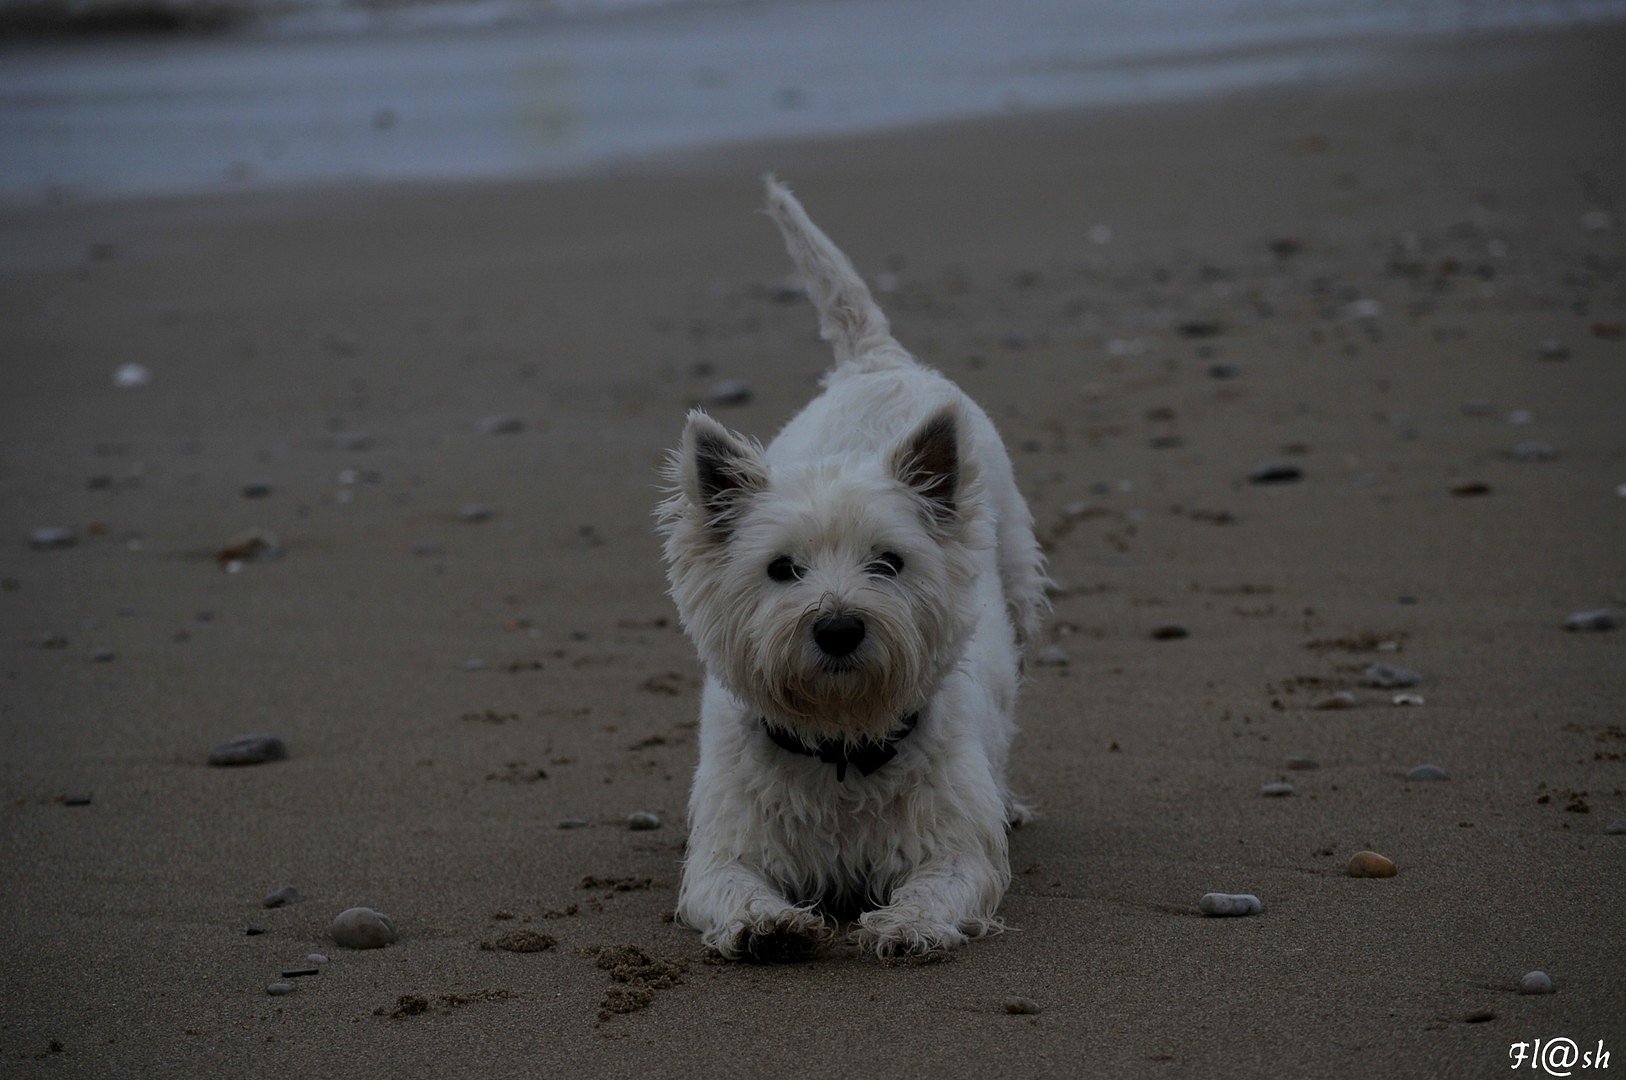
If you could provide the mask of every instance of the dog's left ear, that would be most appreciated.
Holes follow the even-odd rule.
[[[925,499],[938,523],[947,523],[958,515],[962,475],[962,464],[959,442],[961,421],[957,408],[951,403],[932,414],[915,432],[900,443],[892,454],[893,475]]]

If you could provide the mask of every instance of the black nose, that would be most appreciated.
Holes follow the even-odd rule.
[[[865,636],[865,623],[856,616],[843,614],[820,619],[813,627],[813,633],[816,643],[823,652],[832,657],[844,657],[856,650]]]

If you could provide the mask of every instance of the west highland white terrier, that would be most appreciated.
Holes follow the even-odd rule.
[[[837,359],[817,397],[765,448],[693,410],[667,470],[672,492],[658,510],[673,598],[705,668],[698,763],[689,808],[690,835],[676,914],[728,958],[792,959],[836,938],[838,919],[856,917],[852,938],[882,956],[950,948],[1003,928],[996,913],[1010,879],[1006,830],[1027,818],[1005,779],[1024,647],[1048,609],[1044,560],[1002,442],[986,414],[947,378],[917,362],[891,335],[889,324],[849,260],[809,218],[792,193],[768,176],[766,209],[781,231]]]

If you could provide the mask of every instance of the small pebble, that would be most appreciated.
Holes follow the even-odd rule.
[[[1545,339],[1538,344],[1536,350],[1539,357],[1546,360],[1567,360],[1570,355],[1570,347],[1562,341],[1557,339]]]
[[[1519,989],[1520,994],[1527,995],[1540,995],[1554,993],[1554,986],[1550,977],[1544,971],[1534,970],[1525,974],[1521,979]]]
[[[245,936],[254,936],[263,935],[266,931],[265,927],[254,926],[250,926],[245,929]]]
[[[78,540],[78,530],[68,527],[47,526],[32,529],[29,534],[29,546],[36,550],[46,550],[67,548],[73,546]]]
[[[1515,445],[1510,452],[1514,461],[1522,463],[1539,463],[1553,460],[1557,455],[1557,451],[1551,444],[1538,441],[1525,441]]]
[[[1489,1009],[1478,1009],[1468,1013],[1464,1018],[1464,1022],[1471,1024],[1486,1022],[1495,1019],[1495,1012]]]
[[[1386,878],[1395,876],[1397,868],[1393,861],[1377,853],[1369,851],[1360,851],[1351,858],[1347,866],[1348,876],[1362,878]]]
[[[489,520],[494,514],[493,508],[484,504],[476,503],[462,504],[458,511],[458,519],[466,523],[479,523]]]
[[[1343,314],[1345,318],[1366,319],[1376,318],[1382,314],[1383,309],[1381,301],[1373,299],[1357,299],[1346,304],[1343,309]]]
[[[1408,772],[1406,779],[1410,781],[1443,781],[1447,779],[1447,775],[1444,769],[1436,765],[1424,764],[1415,767]]]
[[[291,994],[296,990],[292,983],[278,981],[270,983],[266,988],[266,994],[273,996],[283,996]]]
[[[1262,912],[1262,902],[1254,894],[1231,894],[1211,892],[1203,895],[1198,902],[1199,910],[1205,915],[1221,917],[1231,917],[1252,915]]]
[[[525,422],[521,417],[510,415],[495,415],[481,419],[477,426],[480,433],[489,435],[502,434],[511,434],[523,432],[525,428]]]
[[[308,963],[315,965],[319,967],[327,965],[330,961],[326,955],[319,953],[311,953],[305,958]]]
[[[244,498],[255,499],[267,497],[272,493],[272,487],[269,482],[257,481],[243,485],[241,493]]]
[[[152,377],[152,371],[143,365],[136,363],[125,363],[116,368],[113,377],[113,384],[119,388],[137,388],[150,384]]]
[[[1018,996],[1013,996],[1005,999],[1004,1008],[1008,1014],[1023,1015],[1036,1015],[1042,1012],[1040,1005],[1032,999]]]
[[[1626,835],[1626,819],[1616,819],[1608,821],[1605,829],[1606,834],[1619,835]]]
[[[1237,377],[1240,373],[1239,369],[1233,365],[1222,363],[1215,363],[1208,366],[1206,373],[1208,377],[1218,380],[1227,380]]]
[[[1422,682],[1422,677],[1418,672],[1380,662],[1371,664],[1362,672],[1361,681],[1364,686],[1388,689],[1414,686]]]
[[[320,974],[320,966],[311,966],[313,967],[291,968],[286,968],[281,971],[281,977],[285,979],[315,976]]]
[[[1587,231],[1600,233],[1610,231],[1615,223],[1613,214],[1605,210],[1597,209],[1585,212],[1580,219],[1581,226]]]
[[[103,663],[111,662],[115,660],[117,655],[112,649],[99,649],[91,653],[89,658],[92,662]]]
[[[266,895],[262,901],[262,906],[266,908],[275,908],[296,903],[301,899],[298,889],[293,886],[284,886]]]
[[[1293,795],[1294,790],[1293,785],[1285,782],[1274,782],[1261,785],[1260,794],[1265,797],[1281,797]]]
[[[561,829],[576,829],[588,827],[589,823],[587,820],[578,818],[567,818],[559,821],[557,827]]]
[[[1333,693],[1316,700],[1311,707],[1317,710],[1336,710],[1351,709],[1356,706],[1356,699],[1354,693],[1346,690]]]
[[[1285,759],[1285,767],[1291,770],[1298,770],[1302,771],[1319,769],[1319,762],[1312,758],[1304,756],[1290,756]]]
[[[628,818],[628,828],[634,831],[644,831],[658,829],[662,826],[662,820],[659,815],[653,813],[640,811],[630,814]]]
[[[267,734],[259,734],[240,737],[211,749],[207,763],[212,766],[236,766],[251,765],[285,759],[287,755],[286,745],[280,737]]]
[[[1401,693],[1393,696],[1392,703],[1395,706],[1422,706],[1425,702],[1425,698],[1421,695],[1413,693]]]
[[[380,948],[397,941],[397,933],[389,917],[372,909],[364,907],[355,907],[344,911],[336,917],[330,927],[330,934],[336,943],[342,946],[355,949]]]
[[[472,658],[462,662],[461,669],[466,672],[473,672],[485,670],[489,667],[487,660],[479,658]]]
[[[1614,611],[1607,609],[1590,610],[1570,615],[1565,621],[1565,629],[1572,631],[1605,631],[1615,629],[1619,623],[1618,617]]]
[[[1177,640],[1186,638],[1190,636],[1189,628],[1176,624],[1168,624],[1154,628],[1150,636],[1155,640]]]
[[[1295,465],[1277,462],[1267,462],[1258,467],[1248,475],[1248,482],[1259,485],[1293,482],[1303,479],[1303,470]]]
[[[1527,409],[1516,409],[1509,412],[1505,418],[1507,423],[1514,426],[1524,426],[1532,423],[1535,418],[1534,413]]]
[[[1066,667],[1070,661],[1066,652],[1057,645],[1049,643],[1038,650],[1034,658],[1034,665],[1041,667]]]
[[[59,797],[61,803],[65,806],[75,807],[80,806],[90,805],[93,797],[89,794],[72,794]]]
[[[743,405],[751,401],[753,394],[751,387],[743,381],[731,378],[721,380],[711,386],[703,401],[709,405],[723,407]]]

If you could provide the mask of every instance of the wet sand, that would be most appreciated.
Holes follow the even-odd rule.
[[[1621,31],[1417,47],[1392,81],[1321,81],[1218,100],[939,127],[836,142],[750,147],[587,180],[134,202],[0,213],[0,302],[6,390],[0,409],[0,741],[0,1062],[15,1075],[714,1074],[718,1075],[1487,1074],[1508,1068],[1510,1043],[1562,1035],[1626,1053],[1626,952],[1619,926],[1626,843],[1604,826],[1626,816],[1623,632],[1566,633],[1570,612],[1626,605],[1626,396]],[[932,964],[888,965],[843,952],[793,968],[708,965],[693,934],[671,924],[694,742],[697,668],[667,600],[651,520],[657,465],[690,403],[728,376],[753,386],[750,404],[716,411],[730,426],[766,437],[801,405],[826,362],[808,306],[776,298],[788,266],[758,206],[755,173],[776,167],[873,281],[901,339],[982,401],[1007,437],[1062,587],[1047,635],[1071,662],[1032,670],[1013,773],[1042,816],[1015,835],[1007,933]],[[325,937],[332,916],[359,903],[390,913],[402,939],[379,951],[345,951]],[[290,759],[236,770],[204,765],[210,746],[258,730],[286,738]],[[214,553],[251,526],[277,533],[283,556],[225,573]],[[1418,708],[1358,682],[1375,659],[1421,671]],[[1257,893],[1261,916],[1211,920],[1195,904],[1207,890]],[[333,962],[280,999],[263,987],[315,950]],[[1394,859],[1396,878],[1351,880],[1343,864],[1363,847]],[[1267,459],[1299,467],[1299,482],[1254,486],[1245,477]],[[30,528],[75,527],[75,547],[30,551]],[[540,952],[481,947],[527,929],[556,940]],[[1531,968],[1553,976],[1554,996],[1515,993]],[[149,386],[114,388],[121,363],[150,367]],[[482,417],[518,415],[520,433],[481,434]],[[291,883],[305,899],[268,911],[260,897]],[[1550,443],[1552,461],[1512,461],[1514,445]],[[1447,782],[1406,782],[1418,763],[1442,765]],[[664,815],[658,831],[627,830],[632,811]],[[1038,1016],[1006,1014],[1011,994],[1039,1002]],[[1356,709],[1310,708],[1346,688]]]

